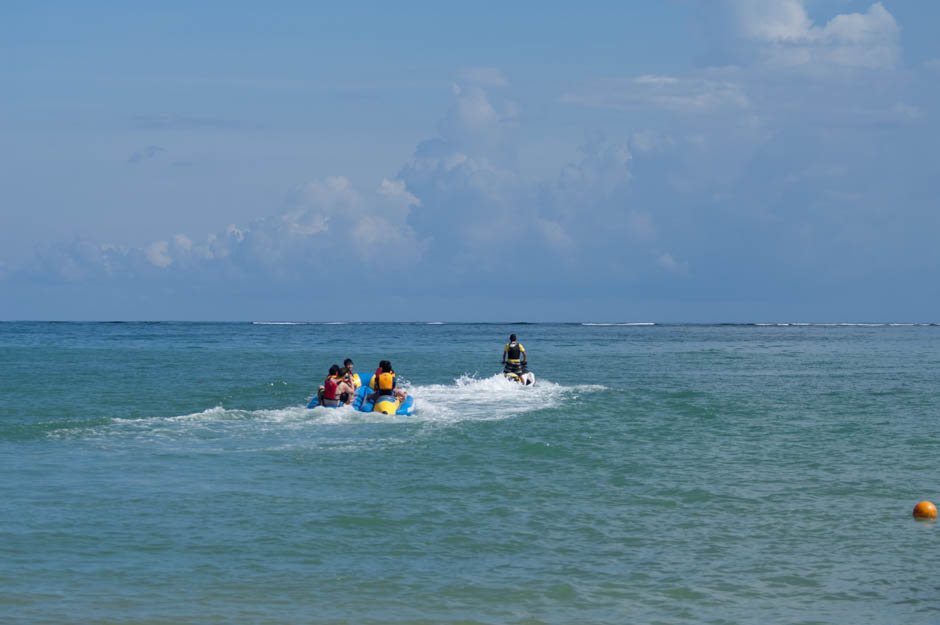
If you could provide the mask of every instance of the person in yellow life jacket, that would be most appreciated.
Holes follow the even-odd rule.
[[[504,366],[504,373],[513,373],[519,375],[527,371],[527,360],[526,351],[523,345],[517,342],[517,338],[515,334],[510,334],[509,341],[504,347],[502,362]]]
[[[396,395],[400,401],[404,401],[408,395],[396,387],[396,375],[389,360],[381,360],[373,378],[370,380],[370,387],[376,391],[369,395],[367,399],[373,401],[378,397],[390,395]]]
[[[362,384],[359,374],[353,371],[354,364],[351,359],[347,358],[344,362],[344,379],[352,388],[355,392]]]

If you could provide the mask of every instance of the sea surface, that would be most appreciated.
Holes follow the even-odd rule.
[[[940,500],[940,326],[891,324],[643,325],[605,324],[291,323],[0,323],[0,623],[204,624],[209,623],[503,624],[741,623],[940,624],[940,534],[936,523],[915,522],[910,512],[920,499]],[[388,358],[418,405],[412,418],[305,407],[330,366],[348,356],[364,374]],[[508,333],[518,333],[538,382],[528,389],[513,385],[497,374]]]

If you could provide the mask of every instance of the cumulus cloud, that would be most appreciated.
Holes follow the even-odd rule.
[[[494,293],[511,281],[516,292],[626,291],[638,284],[655,295],[668,294],[668,285],[695,283],[696,292],[780,290],[775,278],[803,270],[793,281],[796,293],[834,267],[844,274],[894,267],[888,253],[872,255],[870,249],[884,249],[916,266],[935,264],[935,215],[929,167],[930,137],[918,127],[930,123],[931,100],[904,85],[900,64],[900,29],[884,5],[876,2],[863,11],[811,19],[805,1],[725,0],[701,4],[725,19],[714,39],[731,41],[728,57],[684,74],[655,73],[641,68],[627,76],[561,89],[563,102],[625,113],[579,113],[585,125],[613,118],[619,136],[587,135],[580,150],[546,176],[516,163],[517,129],[527,118],[516,104],[501,98],[510,83],[498,68],[470,68],[457,72],[451,102],[431,135],[395,173],[370,185],[354,184],[347,176],[319,176],[294,188],[286,204],[264,217],[225,225],[208,234],[170,230],[137,247],[76,240],[40,250],[29,267],[0,265],[0,278],[74,282],[127,280],[123,284],[144,288],[156,282],[222,284],[233,290],[271,283],[288,293],[302,292],[336,267],[355,277],[373,275],[380,269],[403,267],[401,284],[435,293]],[[170,117],[138,121],[153,130],[199,126],[201,122]],[[131,163],[160,157],[163,148],[147,145]],[[936,58],[914,68],[922,72],[940,69]],[[577,107],[563,107],[565,116],[579,115]]]
[[[539,266],[539,272],[527,272],[524,284],[540,288],[568,282],[581,286],[648,271],[661,276],[665,261],[655,248],[663,244],[656,203],[631,201],[634,155],[629,142],[589,133],[577,155],[550,177],[535,180],[524,175],[506,155],[518,114],[514,107],[495,105],[483,86],[455,87],[453,104],[443,116],[436,136],[418,144],[413,155],[394,177],[383,178],[372,188],[358,186],[343,175],[321,177],[297,186],[279,213],[237,224],[230,224],[208,234],[170,233],[140,247],[97,244],[84,240],[49,251],[29,268],[17,268],[21,275],[45,275],[61,281],[121,280],[134,285],[162,281],[166,284],[261,284],[304,285],[339,266],[350,275],[365,276],[390,267],[407,268],[414,281],[433,289],[475,284],[485,290],[505,276],[508,268]],[[670,134],[638,134],[629,141],[640,150],[655,151],[677,144]],[[683,80],[645,74],[634,82],[644,89],[672,89]],[[688,265],[675,260],[668,273],[681,274]]]
[[[408,191],[405,185],[404,181],[383,179],[377,190],[378,194],[387,198],[391,201],[391,206],[395,206],[402,215],[406,215],[410,211],[411,207],[417,207],[421,205],[420,199]]]
[[[478,85],[462,85],[454,84],[452,88],[454,102],[438,125],[439,137],[449,145],[462,152],[467,153],[487,154],[491,160],[503,162],[512,161],[514,147],[511,141],[513,131],[518,125],[518,110],[515,104],[508,101],[499,106],[493,103],[484,88]]]
[[[361,212],[363,204],[363,198],[347,178],[343,176],[331,176],[321,180],[315,180],[303,186],[300,193],[301,197],[301,203],[315,207],[322,212],[333,213],[357,214]]]
[[[839,14],[822,26],[813,23],[809,17],[803,0],[736,0],[734,4],[739,31],[743,37],[757,44],[760,62],[773,67],[784,68],[801,68],[811,72],[820,72],[838,68],[893,69],[900,59],[899,28],[894,18],[880,2],[874,4],[864,13]]]
[[[358,274],[382,266],[391,259],[399,266],[406,267],[419,260],[427,245],[406,222],[411,208],[421,203],[405,187],[402,181],[384,179],[373,193],[358,192],[345,177],[332,177],[305,184],[295,196],[290,207],[277,215],[256,219],[244,225],[229,225],[221,230],[195,239],[180,233],[138,248],[97,243],[82,239],[38,251],[35,259],[13,273],[26,278],[40,277],[71,282],[109,278],[129,279],[155,271],[165,275],[200,277],[222,274],[229,276],[244,274],[268,277],[278,281],[297,280],[331,270],[339,261]]]
[[[803,0],[726,0],[721,3],[703,2],[714,45],[727,48],[724,64],[703,68],[685,75],[640,74],[635,76],[600,80],[569,91],[560,98],[563,103],[631,112],[645,111],[684,117],[682,124],[691,125],[695,123],[689,116],[707,116],[713,123],[720,118],[740,128],[748,124],[758,135],[773,117],[800,114],[816,115],[822,123],[876,124],[918,119],[911,109],[899,110],[889,93],[895,81],[886,78],[900,63],[900,29],[892,14],[880,3],[872,4],[865,12],[839,14],[819,25],[810,18]],[[666,147],[654,134],[638,132],[632,139],[637,152],[652,152]],[[871,72],[878,72],[878,89],[873,90]]]
[[[740,21],[740,26],[745,35],[753,38],[771,41],[798,41],[806,38],[813,26],[806,12],[805,8],[800,0],[743,0],[737,3],[738,17]]]
[[[169,245],[167,241],[157,241],[148,246],[145,251],[145,256],[154,266],[164,268],[172,264],[173,260],[168,254]]]

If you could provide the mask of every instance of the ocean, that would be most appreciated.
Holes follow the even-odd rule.
[[[940,502],[940,326],[927,324],[766,324],[762,325],[347,323],[79,323],[0,322],[0,621],[19,624],[392,623],[622,624],[627,623],[940,623],[940,582],[934,569],[938,524],[913,521],[910,510],[922,498]],[[349,356],[363,374],[388,358],[418,407],[411,418],[305,407],[329,368]],[[537,383],[527,389],[502,380],[500,358],[510,331],[525,345]]]

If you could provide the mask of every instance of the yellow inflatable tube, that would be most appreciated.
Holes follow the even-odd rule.
[[[383,396],[376,399],[373,409],[373,412],[384,413],[382,414],[391,415],[396,414],[396,412],[401,405],[401,401],[396,396],[392,395],[393,396]]]

